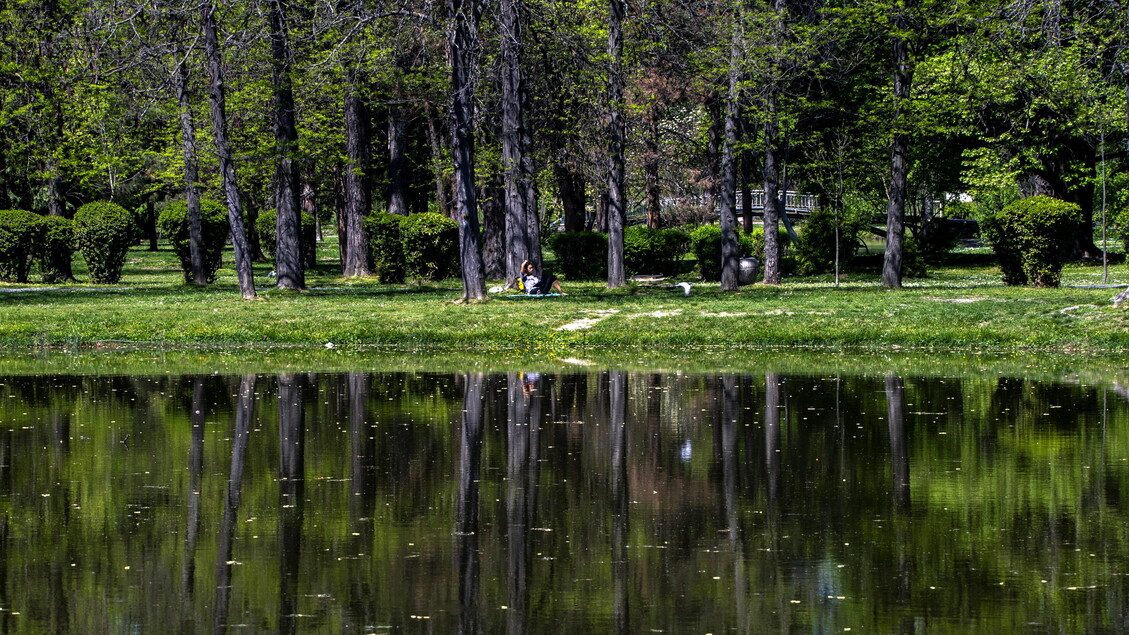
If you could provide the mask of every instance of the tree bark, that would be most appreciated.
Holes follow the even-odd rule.
[[[499,278],[507,278],[507,253],[508,231],[505,204],[506,194],[503,175],[498,173],[492,176],[489,183],[482,187],[480,193],[484,240],[483,254],[485,275],[488,279]],[[512,286],[512,277],[506,283],[507,288]]]
[[[721,290],[726,291],[736,291],[739,287],[738,275],[739,269],[739,243],[737,233],[735,208],[736,202],[736,170],[735,148],[737,140],[738,117],[740,94],[740,65],[743,58],[742,43],[743,33],[741,23],[743,17],[738,9],[734,15],[727,97],[725,103],[724,136],[721,155],[720,176],[720,206],[719,210],[721,231]]]
[[[394,103],[389,106],[388,131],[388,143],[389,159],[388,168],[389,178],[388,213],[408,216],[409,211],[407,199],[407,166],[408,124],[403,105]]]
[[[444,168],[445,162],[445,157],[441,142],[442,136],[430,103],[425,102],[424,106],[426,114],[428,137],[431,150],[431,160],[436,192],[436,200],[439,212],[453,219],[453,216],[449,178]]]
[[[554,166],[554,174],[563,210],[564,230],[568,232],[585,231],[587,218],[586,205],[587,205],[586,186],[583,175],[570,169],[565,165],[559,163]]]
[[[189,74],[186,57],[188,53],[180,51],[181,56],[174,79],[175,83],[175,91],[179,106],[179,119],[182,137],[185,185],[191,268],[191,282],[199,287],[208,285],[204,254],[200,201],[198,191],[199,184],[195,128],[192,113],[189,85]]]
[[[765,242],[765,256],[763,280],[765,284],[779,285],[782,277],[781,261],[782,251],[778,233],[781,214],[785,213],[780,204],[779,143],[779,76],[782,72],[784,53],[783,49],[784,27],[786,5],[784,0],[773,0],[773,35],[774,57],[765,86],[764,163],[762,170],[764,189],[763,229]]]
[[[648,228],[657,229],[662,225],[661,206],[660,165],[660,147],[659,106],[657,102],[651,104],[645,118],[646,133],[644,158],[643,156],[645,179],[645,203]]]
[[[356,71],[350,71],[344,107],[345,129],[345,139],[347,163],[344,175],[344,202],[342,224],[345,235],[340,237],[344,253],[342,274],[347,277],[361,277],[370,275],[367,237],[362,223],[371,206],[371,188],[369,176],[369,134],[367,109],[361,98]]]
[[[902,264],[904,249],[904,221],[907,179],[908,173],[909,134],[903,129],[905,117],[901,106],[909,99],[912,77],[908,46],[903,36],[894,36],[893,47],[894,79],[893,92],[894,101],[893,128],[891,144],[891,176],[887,212],[887,233],[881,286],[888,288],[900,288],[902,284]],[[907,23],[903,7],[895,17],[894,24],[900,30],[905,30]]]
[[[275,178],[276,194],[276,284],[279,289],[305,289],[305,284],[299,197],[299,184],[295,158],[298,148],[294,98],[290,72],[290,50],[281,0],[269,0],[268,18],[270,31],[275,114],[274,121],[276,164]]]
[[[475,182],[475,155],[473,125],[474,107],[474,50],[477,45],[478,10],[474,0],[448,0],[449,19],[448,32],[448,52],[451,71],[451,142],[455,176],[455,203],[459,235],[464,301],[475,301],[487,298],[483,273],[482,242],[479,226]]]
[[[501,99],[502,123],[501,144],[504,185],[505,278],[507,287],[514,286],[514,281],[520,274],[520,265],[531,257],[531,246],[527,223],[528,207],[533,202],[527,199],[524,147],[522,140],[524,130],[524,117],[522,97],[523,82],[522,69],[522,36],[519,0],[500,0],[499,15],[499,26],[501,33]]]
[[[624,227],[626,223],[625,164],[625,147],[626,127],[623,109],[625,79],[623,73],[623,23],[626,6],[623,0],[609,0],[609,13],[607,51],[608,59],[608,109],[609,168],[607,176],[608,263],[607,288],[618,288],[627,284],[624,260]]]
[[[255,299],[257,295],[254,285],[252,264],[247,241],[235,167],[227,134],[222,57],[215,28],[214,7],[210,2],[202,7],[202,28],[204,32],[205,50],[210,78],[209,97],[213,128],[213,132],[227,206],[231,237],[234,250],[235,266],[241,295],[245,299]]]

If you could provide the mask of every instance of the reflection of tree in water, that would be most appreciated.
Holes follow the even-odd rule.
[[[458,498],[455,511],[455,550],[459,603],[458,630],[460,634],[478,633],[480,629],[479,552],[478,543],[479,521],[479,476],[481,459],[485,376],[481,373],[467,373],[462,378],[464,385],[463,414],[460,427],[459,446]]]
[[[241,380],[237,399],[229,475],[218,542],[218,551],[216,569],[216,596],[214,604],[213,632],[219,634],[226,633],[231,592],[233,543],[241,497],[248,438],[254,414],[256,376],[246,374]]]
[[[282,374],[278,378],[279,477],[280,609],[280,633],[292,633],[297,631],[298,608],[297,603],[303,520],[305,480],[304,473],[305,405],[305,378],[301,375]]]
[[[511,373],[507,377],[507,428],[506,537],[508,548],[508,593],[509,603],[506,614],[506,633],[523,633],[528,630],[529,606],[530,529],[537,503],[538,453],[541,414],[546,390],[546,383],[538,373],[523,374]]]

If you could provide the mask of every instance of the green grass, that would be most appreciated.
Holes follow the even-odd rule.
[[[309,292],[285,292],[270,288],[269,265],[255,266],[261,301],[241,301],[232,269],[221,269],[218,283],[203,289],[184,285],[174,256],[167,246],[154,253],[139,247],[131,252],[122,282],[116,285],[0,285],[0,346],[6,349],[231,346],[295,346],[469,353],[553,357],[614,353],[630,357],[723,349],[816,348],[865,351],[898,349],[1014,352],[1035,351],[1117,353],[1129,346],[1126,312],[1109,305],[1114,289],[1063,288],[1042,290],[1003,287],[996,269],[975,253],[953,258],[951,264],[934,268],[929,279],[907,279],[902,290],[882,290],[875,270],[850,273],[836,289],[830,276],[787,279],[781,287],[752,286],[735,293],[722,293],[717,284],[695,282],[690,298],[666,286],[633,285],[613,292],[599,282],[564,281],[567,297],[531,300],[498,298],[481,304],[458,305],[462,284],[457,280],[425,284],[384,285],[368,280],[341,279],[337,272],[335,241],[323,243],[317,269],[308,273]],[[1100,283],[1101,267],[1070,266],[1064,274],[1064,285]],[[1111,282],[1129,282],[1129,267],[1111,266]],[[86,278],[80,258],[75,273]],[[561,329],[570,324],[587,328]]]

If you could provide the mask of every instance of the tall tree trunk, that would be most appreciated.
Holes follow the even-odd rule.
[[[483,254],[485,275],[488,279],[507,278],[507,255],[508,229],[506,225],[505,193],[504,179],[501,173],[496,173],[480,191],[480,195],[484,240]],[[507,286],[511,286],[512,279],[507,280]]]
[[[192,113],[189,86],[189,73],[186,58],[187,52],[179,51],[180,59],[174,79],[176,95],[180,109],[179,116],[182,137],[185,185],[191,268],[190,272],[191,282],[199,286],[204,286],[208,284],[205,264],[200,203],[198,191],[198,171],[196,141],[196,133]]]
[[[782,0],[773,0],[773,34],[774,56],[766,83],[764,137],[764,163],[762,169],[764,192],[763,228],[765,243],[765,258],[763,280],[765,284],[779,285],[782,277],[781,257],[782,251],[778,232],[781,215],[786,212],[781,205],[779,193],[780,184],[779,161],[780,157],[779,136],[779,95],[784,53],[783,45],[786,3]]]
[[[522,168],[523,174],[522,185],[525,201],[525,218],[529,260],[533,263],[536,269],[540,271],[542,267],[541,234],[541,226],[536,185],[532,133],[524,115],[521,135],[522,153]],[[528,98],[523,83],[523,87],[520,93],[524,112],[528,111]]]
[[[439,130],[437,118],[430,103],[425,102],[424,106],[426,114],[428,135],[431,152],[431,162],[436,191],[436,201],[440,213],[449,217],[453,217],[449,178],[444,168],[446,160],[441,140],[443,137]]]
[[[662,225],[661,206],[660,169],[660,145],[659,106],[657,102],[651,104],[645,118],[646,131],[644,160],[646,212],[647,226],[653,229],[657,229]]]
[[[741,174],[740,185],[741,203],[740,208],[742,211],[742,228],[745,233],[749,234],[753,233],[752,194],[753,153],[747,147],[741,151]],[[749,141],[746,140],[746,147]]]
[[[731,50],[727,97],[725,103],[724,137],[721,156],[720,185],[721,266],[721,290],[726,291],[736,291],[739,287],[738,275],[739,271],[739,243],[737,233],[735,208],[736,202],[736,170],[735,148],[737,140],[738,117],[740,94],[740,65],[743,58],[742,43],[743,32],[742,25],[743,14],[737,8],[733,22],[731,40]]]
[[[499,26],[501,33],[501,57],[502,165],[504,180],[506,266],[505,270],[506,286],[512,286],[519,275],[522,262],[530,259],[531,246],[528,233],[527,208],[531,201],[527,200],[524,169],[525,161],[522,139],[524,120],[522,96],[522,37],[519,0],[500,0],[499,15]]]
[[[609,13],[607,51],[608,59],[608,115],[609,167],[607,178],[608,203],[607,208],[608,257],[607,288],[617,288],[626,285],[626,276],[624,258],[624,227],[626,223],[625,164],[625,148],[626,126],[623,110],[625,80],[623,72],[623,23],[626,6],[623,0],[609,0]]]
[[[344,254],[342,273],[347,277],[360,277],[370,275],[367,237],[362,223],[371,206],[371,186],[369,176],[369,126],[367,109],[361,98],[356,71],[350,71],[344,107],[345,113],[345,139],[347,163],[344,175],[344,200],[342,224],[346,233],[341,238]]]
[[[887,230],[882,279],[882,286],[889,288],[900,288],[902,284],[902,263],[904,251],[904,219],[908,170],[909,134],[904,128],[905,122],[903,107],[910,94],[912,75],[909,57],[908,45],[903,36],[895,35],[893,43],[894,81],[893,86],[894,107],[891,146],[891,174],[887,212]],[[895,17],[894,25],[900,32],[907,28],[906,10],[903,6]]]
[[[275,104],[274,128],[276,143],[276,251],[277,287],[281,289],[304,289],[305,285],[299,195],[299,182],[296,166],[297,132],[294,99],[290,73],[290,53],[281,0],[268,0],[269,6],[268,16],[270,32],[272,63],[272,80]]]
[[[448,52],[451,71],[451,142],[455,175],[455,200],[459,237],[464,301],[481,300],[486,298],[485,280],[483,274],[482,243],[479,226],[475,182],[475,154],[473,129],[475,64],[474,53],[477,43],[478,10],[475,0],[448,0],[449,19],[448,32]]]
[[[559,163],[554,166],[554,174],[563,210],[564,220],[564,231],[569,232],[577,232],[585,230],[587,219],[586,204],[587,206],[586,187],[583,175],[570,169],[566,165]]]
[[[389,181],[389,191],[387,207],[388,213],[407,216],[409,212],[407,198],[407,164],[408,124],[403,105],[394,103],[389,106],[388,129],[388,139],[389,161],[388,165]]]
[[[209,98],[216,149],[228,211],[228,217],[234,251],[235,265],[241,295],[245,299],[255,299],[257,295],[254,285],[252,264],[244,224],[235,166],[227,134],[222,57],[216,32],[214,14],[215,6],[209,3],[202,7],[202,27],[204,32],[205,50],[210,78]]]

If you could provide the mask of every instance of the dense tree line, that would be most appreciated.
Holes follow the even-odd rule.
[[[459,222],[465,299],[483,298],[486,278],[513,279],[522,260],[540,261],[542,233],[560,218],[566,231],[597,230],[608,234],[608,285],[624,284],[623,231],[628,211],[643,210],[650,226],[721,219],[723,286],[736,288],[737,210],[749,207],[750,190],[764,190],[765,281],[780,282],[781,193],[791,190],[818,193],[827,211],[885,216],[887,239],[883,284],[900,287],[907,212],[927,218],[961,192],[980,205],[997,208],[1020,196],[1044,194],[1079,204],[1084,214],[1074,239],[1076,257],[1098,255],[1090,230],[1104,206],[1123,206],[1129,121],[1129,5],[1122,0],[643,0],[596,3],[580,0],[317,1],[143,2],[136,0],[34,0],[0,4],[0,207],[67,217],[90,200],[112,200],[133,211],[155,243],[156,213],[171,201],[187,201],[194,246],[198,245],[200,198],[227,204],[243,294],[253,296],[249,262],[262,254],[253,222],[262,212],[277,211],[276,261],[280,288],[304,286],[300,214],[337,224],[344,275],[370,274],[363,220],[373,209],[401,214],[438,210]],[[207,283],[201,255],[194,255],[196,284]]]

